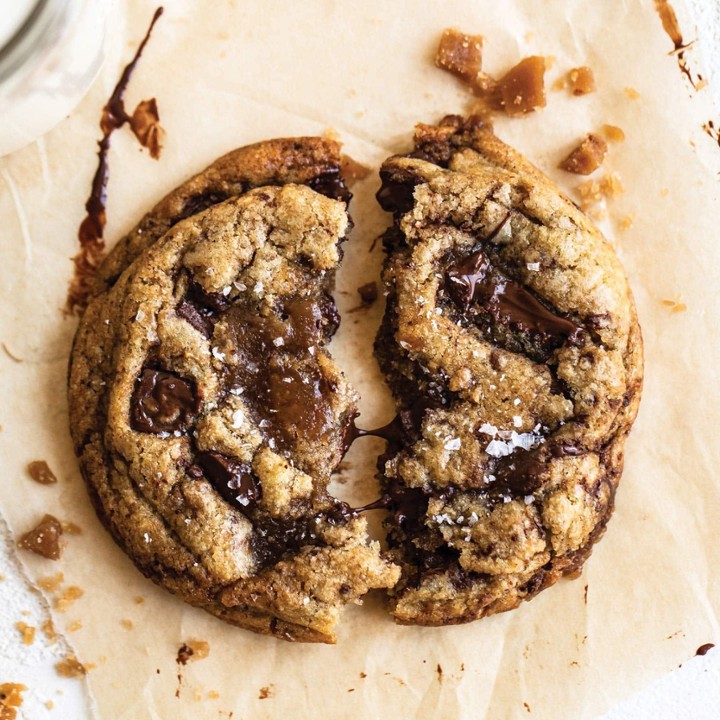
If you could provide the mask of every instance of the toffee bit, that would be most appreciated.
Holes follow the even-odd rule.
[[[15,720],[17,717],[17,708],[21,707],[24,699],[21,695],[28,689],[25,685],[18,683],[0,683],[0,720]]]
[[[609,124],[604,124],[601,128],[601,130],[606,139],[612,142],[623,142],[625,139],[625,133],[620,127]]]
[[[71,654],[55,664],[55,668],[58,675],[65,678],[75,679],[80,678],[87,674],[87,668],[79,661],[75,655]]]
[[[546,67],[545,58],[541,56],[530,56],[522,60],[502,77],[498,82],[497,89],[501,106],[507,115],[512,116],[523,115],[546,106],[546,96],[544,86],[544,75]]]
[[[27,645],[32,645],[34,641],[36,632],[36,628],[33,626],[31,626],[22,621],[15,622],[15,627],[19,632],[21,636],[23,643]]]
[[[453,28],[443,30],[435,58],[436,66],[453,74],[472,86],[476,83],[482,67],[482,53],[483,37],[479,35],[469,35]]]
[[[592,93],[596,91],[596,86],[593,71],[586,66],[571,69],[567,74],[567,84],[571,93],[575,96],[580,96]]]
[[[46,461],[40,460],[30,462],[27,467],[27,471],[30,477],[37,483],[45,485],[57,483],[57,478],[48,465]]]
[[[62,525],[59,520],[50,514],[46,514],[38,525],[23,535],[18,542],[18,547],[29,550],[45,558],[56,561],[60,558],[62,549],[61,540],[63,532]]]
[[[608,147],[606,141],[600,136],[591,132],[559,165],[560,168],[567,171],[575,174],[588,175],[597,170],[604,160]]]
[[[79,586],[69,586],[59,595],[54,599],[53,607],[60,612],[65,612],[77,600],[84,595],[84,591]]]

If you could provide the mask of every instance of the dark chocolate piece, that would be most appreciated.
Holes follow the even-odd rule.
[[[574,344],[581,344],[585,331],[573,322],[556,314],[543,305],[532,293],[519,283],[505,276],[493,267],[488,256],[480,249],[465,259],[451,266],[447,271],[447,287],[452,297],[465,314],[473,305],[487,311],[496,322],[521,332],[560,343],[565,339]]]
[[[197,454],[197,462],[203,470],[207,478],[226,501],[238,509],[247,514],[250,508],[254,505],[261,495],[261,488],[259,479],[255,476],[248,464],[238,461],[214,451],[208,451]]]
[[[131,401],[131,427],[141,432],[157,434],[187,431],[199,411],[200,403],[193,383],[183,379],[170,372],[146,368],[137,379]]]
[[[329,169],[316,177],[311,179],[307,183],[308,187],[321,194],[332,199],[339,200],[349,204],[352,194],[347,187],[341,174],[340,168],[335,167]]]

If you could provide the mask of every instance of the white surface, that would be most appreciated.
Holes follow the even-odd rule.
[[[42,625],[51,618],[49,610],[41,595],[32,588],[24,576],[11,546],[12,541],[5,521],[0,514],[0,611],[0,683],[9,682],[24,684],[28,689],[24,694],[24,701],[19,713],[20,720],[68,720],[72,718],[79,720],[90,717],[90,703],[86,681],[62,678],[55,672],[55,664],[73,651],[61,635],[52,644],[41,630]],[[19,619],[36,629],[34,641],[31,645],[23,644],[20,639],[20,631],[14,626]],[[49,701],[53,702],[52,710],[45,705]]]

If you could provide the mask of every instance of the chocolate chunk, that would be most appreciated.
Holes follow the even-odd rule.
[[[392,174],[381,170],[380,176],[382,183],[380,190],[375,194],[378,202],[385,211],[400,214],[408,212],[413,207],[414,199],[414,188],[419,184],[424,183],[424,179],[414,174],[397,172]]]
[[[252,548],[259,567],[265,567],[275,564],[286,554],[295,554],[302,546],[318,544],[319,540],[317,525],[314,517],[294,518],[280,518],[264,517],[261,522],[254,524],[254,533],[252,541]]]
[[[221,193],[208,191],[206,192],[189,196],[185,201],[183,209],[179,219],[183,219],[191,216],[203,211],[212,206],[228,199],[227,195]],[[243,193],[243,188],[238,188],[235,194],[239,195]]]
[[[196,281],[190,280],[185,298],[188,301],[209,311],[213,311],[216,313],[220,313],[228,309],[232,302],[224,295],[220,293],[213,293],[205,291],[203,287]]]
[[[23,535],[18,542],[18,547],[29,550],[48,559],[55,560],[59,560],[61,553],[61,538],[63,533],[62,524],[59,520],[50,514],[46,514],[37,526]]]
[[[332,199],[339,200],[349,204],[352,194],[347,187],[340,172],[339,168],[331,168],[307,182],[308,187],[321,194]]]
[[[696,651],[695,656],[702,656],[706,655],[708,651],[716,646],[712,643],[707,643],[700,646]]]
[[[176,314],[184,319],[207,338],[211,338],[213,331],[213,322],[208,313],[192,303],[186,300],[181,300],[176,309]]]
[[[473,304],[489,313],[495,322],[509,327],[517,331],[548,340],[560,345],[566,339],[575,344],[581,343],[584,335],[584,330],[569,320],[558,315],[547,308],[525,287],[505,276],[493,267],[486,254],[480,249],[462,261],[450,266],[446,275],[446,287],[463,312],[467,312]]]
[[[34,461],[29,463],[27,469],[29,475],[37,483],[46,485],[49,484],[53,484],[57,482],[57,478],[45,461]]]
[[[131,402],[131,424],[133,429],[143,432],[156,434],[187,431],[199,411],[200,403],[193,383],[169,372],[146,368],[137,379]]]
[[[246,514],[250,506],[254,505],[261,495],[261,488],[259,479],[254,475],[250,466],[214,451],[200,452],[197,457],[198,463],[213,486],[227,502]]]

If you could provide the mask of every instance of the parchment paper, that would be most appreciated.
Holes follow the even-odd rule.
[[[377,595],[345,613],[336,647],[292,645],[237,630],[181,603],[143,578],[101,528],[90,507],[68,440],[65,395],[66,362],[76,322],[60,314],[77,245],[76,233],[94,169],[100,110],[149,21],[155,5],[135,0],[119,7],[105,69],[79,109],[43,140],[0,162],[0,239],[2,243],[0,339],[22,363],[0,354],[1,507],[15,533],[25,532],[46,511],[83,526],[57,565],[24,552],[22,559],[34,579],[63,571],[66,584],[82,587],[85,595],[55,619],[62,630],[80,618],[83,628],[68,636],[82,661],[98,664],[88,676],[102,720],[237,718],[552,718],[556,720],[590,718],[687,658],[704,642],[718,642],[720,489],[717,482],[720,315],[716,294],[720,277],[718,149],[699,127],[712,116],[707,91],[695,93],[681,76],[652,2],[611,0],[387,2],[212,2],[170,0],[128,91],[128,107],[155,95],[167,136],[162,158],[153,162],[125,129],[112,138],[107,237],[113,242],[168,190],[230,148],[270,137],[338,130],[351,156],[375,168],[387,154],[408,148],[413,124],[466,108],[467,92],[430,62],[440,30],[451,25],[486,35],[485,69],[498,75],[528,53],[555,57],[546,85],[571,68],[587,64],[594,70],[599,91],[582,99],[548,90],[548,108],[522,120],[498,120],[496,130],[571,192],[580,180],[554,168],[581,136],[607,122],[624,128],[626,142],[612,146],[604,169],[619,172],[627,191],[610,202],[604,229],[616,244],[636,295],[646,346],[646,385],[639,419],[631,436],[615,516],[579,580],[561,582],[518,610],[465,626],[431,629],[395,627]],[[383,309],[347,313],[332,350],[362,396],[364,426],[388,420],[394,413],[371,355],[371,340]],[[370,242],[388,221],[372,200],[378,184],[376,174],[355,187],[355,228],[338,281],[340,310],[357,305],[356,286],[378,277],[381,251],[369,252]],[[337,491],[350,501],[373,499],[374,440],[355,445]],[[190,638],[209,642],[210,656],[183,667],[178,681],[177,648]],[[56,487],[38,487],[25,476],[25,464],[45,458],[61,479]],[[673,313],[664,298],[686,303],[686,311]],[[620,218],[633,215],[633,228],[620,231]],[[640,93],[634,101],[623,91],[628,86]],[[688,19],[677,2],[681,26]]]

